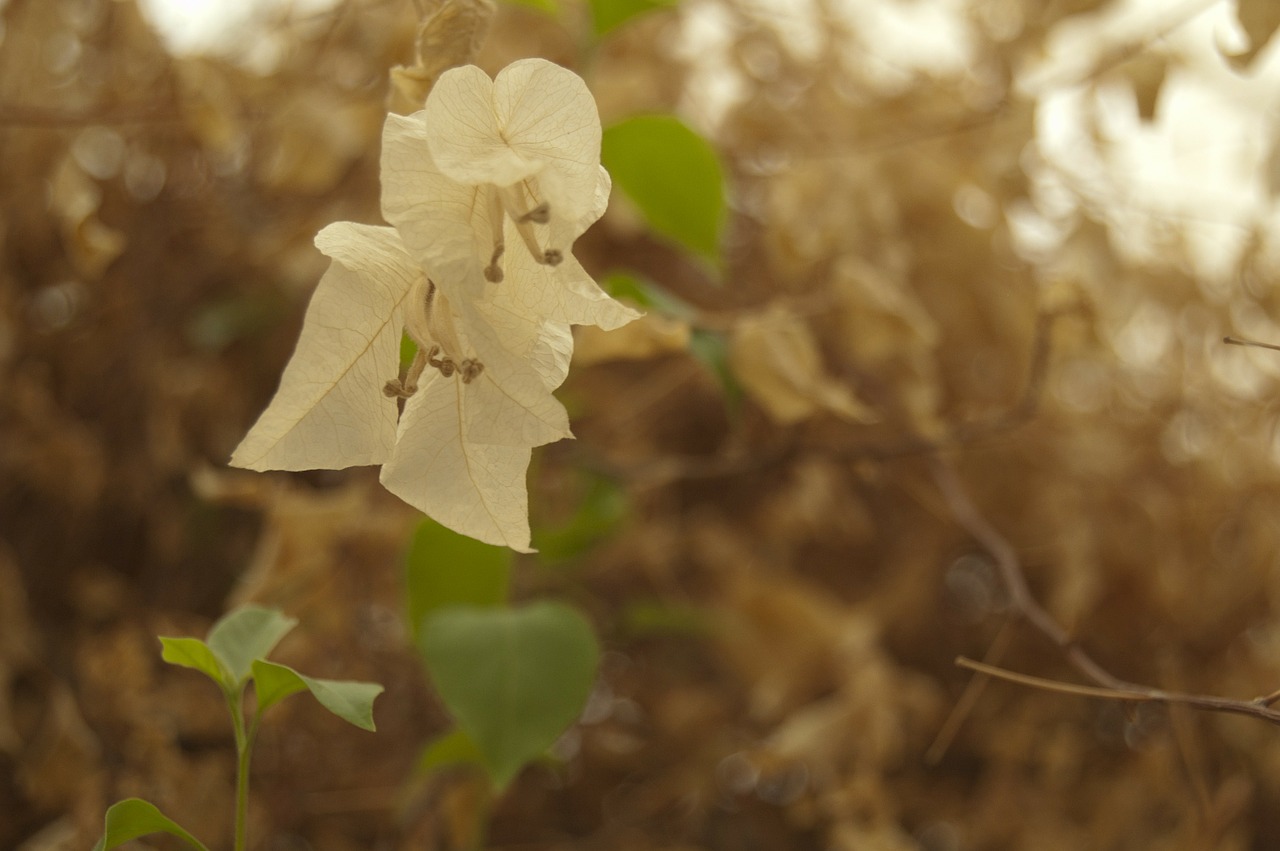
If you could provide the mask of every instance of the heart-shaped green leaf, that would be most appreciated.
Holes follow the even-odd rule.
[[[526,763],[546,750],[580,713],[592,686],[599,655],[598,645],[590,625],[580,613],[562,604],[542,601],[519,609],[452,607],[438,610],[426,617],[418,640],[440,697],[481,752],[495,786],[502,790]]]
[[[254,660],[264,658],[289,631],[296,625],[297,621],[276,610],[253,605],[249,605],[235,609],[216,622],[210,631],[207,641],[208,646],[223,663],[238,685],[243,684],[248,677]]]
[[[373,683],[312,678],[298,673],[289,667],[259,659],[252,662],[252,670],[260,713],[292,694],[307,690],[328,710],[349,723],[369,731],[376,730],[372,715],[373,701],[384,690],[381,685]]]
[[[136,798],[129,798],[115,804],[108,809],[105,815],[104,833],[94,847],[94,851],[107,851],[131,840],[154,833],[167,833],[179,838],[194,848],[207,851],[206,847],[178,824],[167,817],[154,805],[147,801]]]
[[[448,529],[433,520],[425,519],[417,527],[405,559],[409,622],[414,635],[418,634],[423,618],[436,609],[452,605],[496,606],[506,602],[512,556],[511,549],[486,544]]]
[[[460,726],[453,729],[429,743],[420,754],[416,767],[417,772],[425,774],[439,768],[462,764],[470,764],[483,767],[485,763],[484,758],[476,744]]]

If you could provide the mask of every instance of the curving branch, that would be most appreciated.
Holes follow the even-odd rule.
[[[1096,698],[1132,702],[1149,702],[1184,706],[1205,711],[1242,715],[1280,724],[1280,711],[1272,708],[1280,698],[1280,691],[1249,700],[1243,700],[1165,690],[1127,681],[1112,674],[1095,661],[1038,602],[1031,593],[1015,550],[1008,540],[995,529],[978,510],[952,467],[939,457],[932,462],[934,478],[955,519],[993,558],[1010,598],[1011,614],[1024,620],[1056,644],[1070,663],[1096,685],[1088,686],[1027,675],[962,657],[957,658],[956,664],[985,676],[993,677],[1035,688]]]

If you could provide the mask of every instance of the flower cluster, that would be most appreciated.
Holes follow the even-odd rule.
[[[606,296],[569,252],[576,238],[604,213],[611,181],[599,162],[601,129],[593,98],[580,77],[544,59],[516,61],[492,80],[473,65],[442,74],[421,111],[407,117],[389,115],[384,131],[382,158],[382,210],[390,228],[338,222],[320,231],[315,245],[333,261],[311,300],[296,351],[285,369],[277,394],[232,456],[232,465],[258,470],[338,469],[358,465],[382,464],[381,481],[387,489],[450,528],[481,540],[529,550],[526,474],[532,447],[571,436],[565,409],[551,394],[566,377],[573,345],[570,324],[591,324],[612,330],[638,314]],[[412,365],[401,372],[399,362],[402,332],[419,347]]]

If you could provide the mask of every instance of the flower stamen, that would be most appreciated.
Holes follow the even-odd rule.
[[[489,265],[484,268],[484,276],[487,281],[494,283],[500,283],[504,278],[504,271],[498,263],[505,250],[505,246],[501,241],[495,244]]]
[[[557,266],[563,259],[563,254],[559,249],[553,248],[542,249],[532,226],[548,224],[551,220],[551,209],[548,201],[537,201],[537,194],[527,180],[517,185],[500,189],[496,194],[501,208],[514,224],[516,229],[531,257],[540,265]],[[525,208],[525,193],[536,202],[532,208]]]
[[[418,390],[418,381],[429,361],[429,356],[418,350],[410,366],[399,377],[387,381],[383,388],[384,395],[390,398],[407,399],[413,396]]]
[[[527,222],[532,222],[538,224],[547,224],[550,220],[550,207],[548,203],[544,201],[522,215],[518,220],[520,223]]]
[[[502,201],[497,193],[490,193],[489,202],[489,217],[493,244],[493,248],[489,265],[484,270],[484,275],[486,280],[493,283],[500,283],[504,278],[504,272],[499,262],[505,251],[504,230],[504,211]]]

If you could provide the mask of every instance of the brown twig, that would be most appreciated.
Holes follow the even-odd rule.
[[[975,705],[991,678],[985,675],[980,674],[970,679],[963,692],[937,734],[924,757],[926,764],[935,765],[940,762]],[[990,666],[995,666],[1008,648],[1013,634],[1012,621],[1005,620],[984,657],[983,663]]]
[[[1280,711],[1270,708],[1277,698],[1275,693],[1250,700],[1241,700],[1158,689],[1124,680],[1112,674],[1092,659],[1053,617],[1035,600],[1028,587],[1014,548],[980,513],[963,487],[953,468],[940,459],[934,459],[934,477],[956,520],[994,559],[1010,598],[1010,609],[1057,645],[1071,664],[1098,685],[1081,685],[1027,675],[961,657],[957,659],[957,665],[982,674],[1030,687],[1076,695],[1129,702],[1150,702],[1181,705],[1206,711],[1242,715],[1280,724]]]

